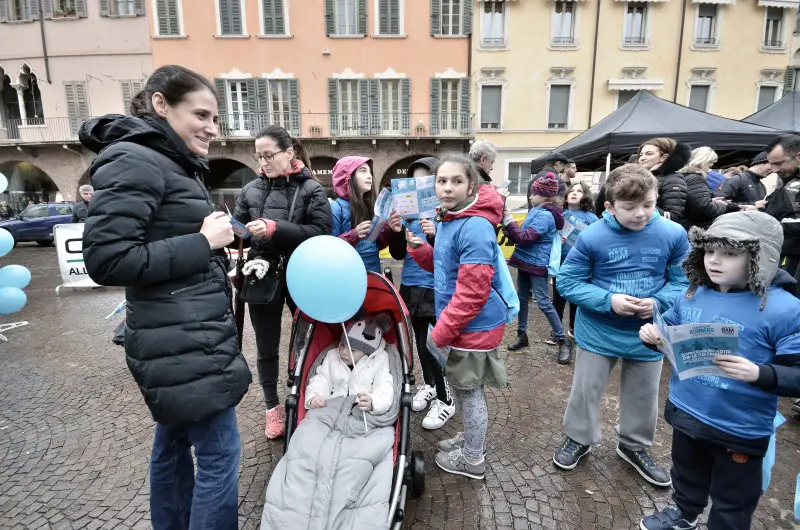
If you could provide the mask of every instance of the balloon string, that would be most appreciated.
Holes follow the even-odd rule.
[[[346,342],[353,366],[353,372],[355,369],[355,362],[346,328],[345,323],[342,323],[343,331]],[[365,428],[365,435],[368,434],[368,428],[365,411],[362,410],[363,419]]]

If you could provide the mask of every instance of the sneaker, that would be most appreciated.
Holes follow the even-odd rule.
[[[644,450],[638,451],[633,451],[618,445],[617,448],[617,454],[624,460],[633,466],[643,478],[652,484],[661,487],[669,487],[671,484],[671,479],[669,473],[654,462],[648,452]]]
[[[464,432],[459,432],[452,438],[448,439],[438,442],[437,447],[437,451],[447,453],[463,447],[465,442],[464,436]]]
[[[555,333],[551,331],[550,335],[545,339],[544,340],[544,344],[554,345],[558,344],[558,340],[556,337]]]
[[[574,333],[573,329],[569,329],[567,332],[567,336],[572,340],[574,340]]]
[[[650,515],[641,520],[640,525],[640,530],[692,530],[697,528],[697,519],[690,521],[686,519],[678,508],[672,507],[668,508]]]
[[[447,473],[461,475],[478,480],[482,480],[485,475],[485,458],[483,458],[477,463],[473,463],[467,460],[462,451],[462,448],[458,448],[448,453],[444,452],[440,452],[436,455],[435,460],[437,466]]]
[[[529,346],[529,341],[526,332],[518,331],[516,340],[508,347],[508,351],[516,351]]]
[[[285,412],[283,406],[279,405],[266,411],[266,421],[265,434],[268,439],[275,439],[284,436],[285,422]]]
[[[428,405],[430,401],[436,397],[436,391],[435,387],[426,385],[419,385],[417,392],[414,396],[412,402],[412,410],[415,412],[419,412],[425,409]]]
[[[796,412],[800,413],[800,399],[799,399],[795,401],[792,407],[792,409],[795,413]]]
[[[568,437],[555,453],[553,459],[554,464],[558,467],[565,470],[571,470],[575,468],[582,457],[591,452],[591,446],[581,444]]]
[[[437,398],[431,406],[426,416],[423,420],[422,425],[423,429],[431,430],[440,428],[455,414],[455,403],[448,405]]]

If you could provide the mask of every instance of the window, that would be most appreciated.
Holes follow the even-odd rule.
[[[708,4],[704,3],[698,5],[698,10],[695,34],[695,45],[717,45],[717,32],[718,6],[715,4]]]
[[[112,0],[113,9],[115,15],[131,15],[138,14],[135,9],[133,0]]]
[[[56,213],[60,215],[71,215],[73,212],[73,206],[71,205],[59,205],[61,206],[56,206],[55,209]]]
[[[32,206],[26,209],[20,216],[23,219],[40,218],[49,217],[49,208],[46,204],[44,205],[38,205]]]
[[[472,117],[470,112],[471,84],[470,77],[451,77],[445,78],[433,77],[430,84],[430,131],[434,136],[441,133],[452,134],[467,134],[473,132]]]
[[[157,31],[157,35],[162,36],[180,36],[182,32],[179,12],[180,8],[179,0],[154,0],[155,4]]]
[[[513,162],[509,163],[508,170],[509,185],[508,189],[510,195],[517,195],[526,196],[531,178],[531,166],[530,161],[526,162]]]
[[[381,127],[383,133],[395,133],[401,131],[401,110],[400,79],[396,80],[380,80],[380,105]]]
[[[482,39],[482,45],[488,47],[498,47],[505,46],[506,42],[505,33],[505,15],[506,6],[505,2],[484,2],[481,17]]]
[[[72,82],[65,82],[65,92],[67,107],[68,118],[71,131],[76,135],[82,123],[89,118],[89,108],[87,98],[86,82],[81,81],[76,81]]]
[[[291,121],[291,102],[289,86],[289,80],[268,80],[269,109],[271,114],[269,123],[273,124],[277,124],[288,130],[292,130]]]
[[[122,91],[123,107],[123,111],[126,115],[130,110],[130,104],[134,96],[143,89],[143,82],[138,80],[122,80],[120,82]]]
[[[251,118],[251,113],[248,88],[246,81],[228,81],[226,89],[226,108],[228,120],[227,124],[232,135],[245,136],[249,135],[250,131],[249,123]]]
[[[481,91],[480,129],[495,130],[500,129],[501,121],[502,86],[483,85]]]
[[[617,108],[619,108],[626,104],[638,94],[638,91],[634,90],[620,90],[617,94]]]
[[[551,33],[552,37],[552,43],[556,45],[574,44],[575,40],[574,35],[576,3],[571,1],[558,1],[554,3],[554,12],[553,12]]]
[[[629,2],[627,6],[625,17],[623,43],[629,45],[642,45],[647,43],[647,26],[648,4],[645,2]]]
[[[38,16],[38,3],[32,6],[31,1],[38,2],[38,0],[8,0],[8,21],[26,21],[33,20],[34,16],[33,10],[35,10]]]
[[[462,35],[462,1],[472,1],[470,0],[441,0],[441,35]]]
[[[568,129],[568,122],[571,85],[550,85],[550,92],[548,118],[548,129]]]
[[[458,130],[460,125],[459,84],[459,80],[441,80],[441,130],[450,132]]]
[[[707,111],[710,88],[710,85],[692,85],[690,89],[689,102],[689,106],[690,108],[702,111]]]
[[[783,8],[773,7],[767,7],[766,16],[764,38],[763,47],[779,48],[783,48],[782,36]]]
[[[100,0],[100,14],[105,17],[110,16],[145,16],[144,5],[144,0]]]
[[[335,23],[337,35],[358,35],[358,0],[336,0],[335,5]]]
[[[54,3],[54,15],[57,17],[72,17],[76,16],[76,11],[75,0],[56,0]]]
[[[287,35],[286,14],[284,0],[261,0],[262,18],[263,27],[262,32],[263,35]]]
[[[775,103],[778,91],[778,88],[774,86],[760,86],[758,96],[757,109],[755,110],[759,111]]]
[[[219,28],[220,35],[241,35],[245,32],[243,30],[242,11],[242,5],[240,0],[218,0]]]
[[[378,20],[377,34],[381,35],[401,35],[402,31],[401,24],[401,0],[378,0],[377,4]]]
[[[341,123],[341,131],[345,132],[359,129],[360,116],[359,87],[359,80],[339,80],[339,111]]]

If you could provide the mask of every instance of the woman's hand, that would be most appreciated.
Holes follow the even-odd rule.
[[[216,250],[224,247],[234,241],[234,235],[230,219],[224,212],[214,212],[205,217],[199,233],[205,236],[208,241],[211,250]]]
[[[406,240],[409,247],[413,249],[419,248],[423,243],[422,239],[417,236],[410,231],[406,230]]]
[[[639,310],[636,312],[636,316],[641,319],[649,319],[653,317],[655,303],[654,299],[650,298],[641,299],[637,304],[639,306]]]
[[[355,229],[359,239],[364,239],[368,234],[371,228],[371,221],[367,220],[369,221],[364,221],[356,226],[356,229]]]
[[[358,408],[362,411],[367,412],[372,411],[373,407],[372,399],[368,393],[359,393],[357,397]]]
[[[326,406],[326,401],[321,397],[317,395],[313,396],[315,397],[312,397],[309,403],[309,408],[313,409],[317,408],[321,408]]]
[[[743,357],[732,355],[719,355],[714,358],[713,362],[720,367],[723,372],[729,377],[741,381],[750,383],[755,382],[758,378],[760,370],[759,366],[753,363],[749,360]]]
[[[646,324],[640,328],[639,335],[640,339],[643,343],[651,345],[657,347],[661,344],[663,340],[657,328],[652,324]]]
[[[267,227],[265,222],[260,219],[256,220],[248,223],[247,222],[246,227],[253,237],[261,238],[265,237],[267,233]]]
[[[401,232],[403,227],[402,224],[402,217],[393,210],[392,210],[389,218],[387,223],[389,227],[392,231],[397,233]]]
[[[639,305],[640,299],[624,294],[614,294],[611,298],[611,308],[614,313],[624,316],[633,316],[641,309]]]
[[[434,222],[426,218],[420,219],[420,226],[424,234],[428,237],[434,237],[436,234],[436,227]]]

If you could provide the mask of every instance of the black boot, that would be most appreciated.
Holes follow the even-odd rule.
[[[573,345],[571,340],[567,338],[559,340],[558,347],[558,355],[557,362],[560,364],[569,364],[572,358],[573,354]]]
[[[509,351],[516,351],[529,346],[529,341],[526,332],[520,331],[518,330],[516,339],[508,348]]]

